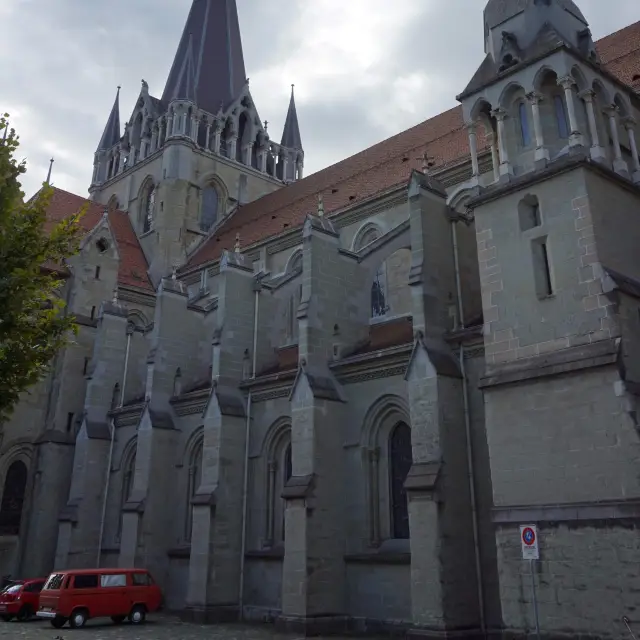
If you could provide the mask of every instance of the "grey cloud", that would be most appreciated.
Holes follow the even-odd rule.
[[[2,95],[0,110],[12,109],[22,140],[21,154],[27,157],[30,169],[23,188],[30,195],[46,175],[50,154],[56,155],[55,184],[84,195],[91,175],[93,153],[105,123],[118,84],[122,85],[121,117],[124,122],[131,113],[143,77],[148,81],[153,95],[161,94],[191,0],[112,0],[108,3],[79,0],[33,0],[16,4],[3,19],[3,40],[0,44]],[[305,150],[307,175],[455,105],[455,95],[462,90],[483,57],[482,0],[425,0],[420,16],[404,29],[388,34],[378,42],[385,55],[364,77],[353,77],[353,95],[333,94],[331,77],[324,78],[321,86],[308,87],[304,97],[296,98]],[[301,32],[297,27],[307,0],[238,0],[247,74],[252,80],[252,92],[262,117],[270,120],[270,135],[279,139],[288,103],[288,83],[304,78],[282,78],[281,69],[295,61],[299,68],[312,70],[317,61],[300,59],[302,46],[314,34]],[[637,0],[579,0],[597,39],[640,18]],[[414,74],[425,80],[424,88],[412,95],[405,109],[397,108],[392,86],[397,78]],[[263,78],[278,78],[277,86],[267,86]],[[357,37],[361,26],[355,23],[350,31]],[[342,71],[350,62],[345,59],[335,71]],[[395,3],[389,3],[389,13],[396,11]]]

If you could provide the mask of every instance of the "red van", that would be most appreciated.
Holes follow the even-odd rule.
[[[68,621],[72,628],[82,628],[88,619],[95,618],[110,617],[114,623],[119,624],[127,618],[134,624],[140,624],[145,621],[147,613],[155,612],[160,608],[162,600],[161,590],[154,582],[149,572],[143,569],[87,569],[55,572],[49,576],[40,595],[40,605],[36,615],[41,618],[49,619],[55,628],[61,628]]]
[[[0,618],[9,623],[14,617],[21,621],[29,620],[35,614],[39,607],[39,599],[40,593],[45,583],[45,579],[41,578],[31,580],[17,581],[3,590],[0,594]]]

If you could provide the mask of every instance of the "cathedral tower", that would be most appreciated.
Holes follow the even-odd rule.
[[[240,206],[302,177],[303,153],[293,95],[281,144],[271,141],[254,104],[246,77],[236,0],[193,0],[162,97],[154,98],[144,80],[134,108],[121,136],[118,97],[114,105],[95,155],[93,178],[90,191],[93,200],[128,211],[150,265],[149,272],[154,283],[177,266],[228,216]]]
[[[543,634],[624,634],[621,617],[634,609],[632,600],[618,594],[610,617],[603,614],[600,594],[629,592],[627,557],[618,550],[637,547],[637,533],[623,520],[640,498],[636,410],[640,367],[630,356],[637,347],[637,293],[640,289],[640,264],[637,259],[637,243],[640,238],[640,162],[635,138],[640,105],[637,94],[602,67],[584,15],[572,0],[489,0],[484,13],[485,59],[460,98],[469,133],[473,174],[468,205],[475,218],[483,303],[486,370],[482,383],[491,469],[502,611],[505,627],[521,632],[532,628],[531,608],[520,601],[530,592],[530,577],[522,571],[519,526],[537,524],[542,561],[534,566],[539,585],[540,621]],[[491,148],[494,168],[490,185],[479,177],[478,150],[484,141]]]

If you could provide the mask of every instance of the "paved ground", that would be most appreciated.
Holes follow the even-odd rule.
[[[295,636],[283,636],[274,633],[273,627],[265,626],[244,627],[239,625],[222,626],[218,625],[203,626],[183,623],[176,619],[154,616],[152,620],[141,626],[133,626],[125,624],[117,626],[108,621],[104,623],[90,620],[84,629],[74,630],[66,626],[59,630],[52,627],[48,621],[33,621],[25,623],[12,622],[8,623],[0,622],[0,639],[31,640],[73,640],[77,638],[84,640],[254,640],[294,640]]]

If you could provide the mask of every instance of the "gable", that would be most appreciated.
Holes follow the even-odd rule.
[[[147,274],[148,265],[127,213],[117,210],[109,211],[109,224],[116,241],[120,259],[118,271],[118,284],[134,287],[152,291],[153,288]],[[80,221],[81,227],[89,235],[100,223],[106,207],[55,187],[47,212],[47,219],[50,225],[45,225],[45,229],[49,228],[54,224],[77,212],[87,204],[87,211]]]

